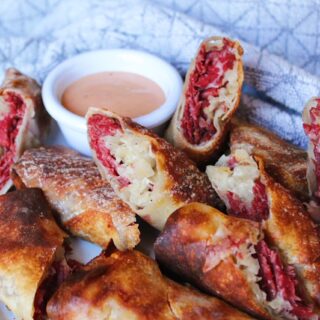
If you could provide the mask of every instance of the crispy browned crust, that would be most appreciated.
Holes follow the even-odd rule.
[[[165,228],[157,239],[155,245],[155,251],[157,259],[164,265],[176,273],[185,277],[198,287],[213,295],[220,296],[227,301],[243,310],[267,319],[270,318],[269,314],[261,303],[256,297],[251,285],[246,278],[245,274],[240,270],[231,256],[224,259],[217,265],[208,271],[204,270],[205,262],[208,257],[210,239],[217,231],[219,227],[223,226],[237,239],[247,239],[254,244],[258,242],[260,235],[260,231],[257,223],[224,215],[212,207],[197,203],[192,203],[179,209],[172,214],[167,221]]]
[[[119,116],[109,111],[95,109],[91,108],[87,115],[87,120],[94,114],[100,114],[112,118],[117,119],[123,129],[128,129],[134,134],[142,136],[151,143],[153,151],[155,155],[157,163],[157,168],[162,174],[165,180],[165,190],[169,192],[169,197],[171,202],[168,208],[173,206],[177,208],[187,203],[194,202],[199,202],[208,204],[217,207],[222,207],[222,203],[213,188],[207,176],[199,170],[193,162],[188,158],[184,152],[173,147],[172,145],[149,130],[132,121],[130,118]],[[101,175],[108,179],[106,171],[96,158],[96,162],[100,171]],[[148,217],[143,217],[148,223],[152,222],[148,221]],[[95,151],[92,150],[94,155],[95,158]]]
[[[27,187],[37,187],[41,188],[50,204],[58,214],[63,225],[73,234],[82,237],[106,248],[112,239],[117,248],[123,250],[135,247],[140,239],[134,212],[122,200],[117,197],[109,183],[102,179],[96,166],[93,161],[71,150],[59,147],[40,148],[27,150],[13,167],[12,175],[16,188]]]
[[[289,190],[302,201],[309,200],[308,186],[306,177],[307,163],[307,154],[306,152],[283,140],[275,134],[257,125],[247,123],[234,119],[232,123],[230,138],[230,145],[231,151],[240,148],[245,149],[250,153],[261,158],[264,162],[267,173],[277,181]]]
[[[41,282],[44,278],[55,256],[56,251],[63,243],[65,236],[66,236],[56,224],[52,216],[48,205],[43,194],[40,189],[28,189],[24,190],[11,192],[0,197],[0,276],[1,280],[0,287],[0,299],[14,312],[16,316],[28,320],[33,319],[34,307],[34,298],[37,290]]]
[[[242,59],[239,59],[238,70],[238,91],[237,98],[232,109],[220,121],[220,130],[209,143],[204,146],[196,146],[189,143],[183,136],[181,126],[181,121],[185,106],[185,95],[188,85],[190,76],[194,70],[196,58],[192,61],[192,62],[187,73],[182,94],[177,108],[166,134],[166,138],[173,144],[187,153],[189,157],[197,163],[202,165],[214,160],[218,157],[220,152],[223,147],[223,143],[226,139],[227,134],[229,130],[229,124],[232,117],[239,105],[240,101],[242,85],[244,76]],[[234,41],[234,46],[237,50],[241,57],[243,53],[243,49],[238,41]],[[213,40],[222,38],[217,36],[206,39],[200,46],[195,56],[196,57],[203,43],[208,43]]]
[[[220,300],[206,296],[177,284],[163,277],[155,262],[148,257],[136,251],[127,251],[125,252],[117,252],[108,257],[102,255],[94,260],[81,271],[75,274],[60,287],[47,306],[48,315],[51,320],[106,319],[113,315],[113,319],[131,319],[152,320],[156,319],[171,320],[181,319],[185,320],[202,319],[222,320],[233,319],[249,319],[251,318],[237,311]]]
[[[214,298],[198,292],[193,289],[181,286],[167,278],[168,288],[168,300],[171,310],[175,317],[175,319],[191,320],[208,319],[216,320],[233,319],[241,320],[248,319],[252,319],[251,317],[229,306],[220,299]]]
[[[42,141],[46,138],[50,125],[50,118],[44,107],[41,96],[41,88],[35,80],[23,74],[14,68],[6,69],[5,78],[0,88],[0,99],[9,93],[13,93],[21,97],[26,106],[26,110],[23,122],[19,130],[16,140],[16,153],[14,158],[14,162],[18,159],[25,149],[35,146],[40,145]],[[13,183],[9,181],[0,192],[1,195],[6,192]],[[5,107],[0,104],[0,110]]]
[[[264,223],[264,229],[269,241],[279,249],[282,256],[288,264],[294,265],[304,284],[310,297],[312,298],[314,302],[319,303],[320,291],[320,280],[319,276],[320,272],[319,266],[320,250],[320,240],[318,227],[312,220],[310,216],[300,201],[293,197],[291,193],[281,185],[273,180],[265,171],[261,159],[257,158],[262,180],[266,187],[269,204],[269,217]]]

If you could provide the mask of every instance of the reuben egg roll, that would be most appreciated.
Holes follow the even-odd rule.
[[[233,119],[230,134],[230,150],[244,149],[251,154],[257,156],[263,160],[265,167],[265,169],[270,176],[289,190],[302,201],[305,201],[309,199],[306,175],[307,167],[307,153],[303,150],[285,141],[271,131],[254,124],[250,124],[237,119]]]
[[[239,217],[261,222],[265,233],[269,240],[281,253],[288,263],[294,267],[304,286],[305,295],[314,303],[320,305],[320,239],[318,229],[301,202],[295,198],[290,192],[281,185],[273,180],[265,171],[261,159],[251,156],[243,149],[237,149],[230,155],[221,157],[215,166],[207,166],[207,172],[214,188],[226,205],[228,213]]]
[[[295,268],[288,261],[282,251],[275,247],[261,229],[259,223],[226,215],[207,205],[196,203],[191,203],[177,210],[169,218],[164,229],[156,241],[155,246],[156,257],[161,263],[203,290],[207,292],[221,297],[230,303],[262,319],[319,319],[314,306],[305,296],[303,290],[304,284]]]
[[[102,179],[96,166],[92,160],[82,156],[74,151],[60,147],[39,147],[41,148],[27,150],[14,166],[12,174],[15,185],[19,188],[30,187],[37,187],[42,189],[48,201],[59,217],[62,224],[74,235],[81,237],[106,248],[112,240],[118,249],[123,250],[135,247],[139,241],[139,232],[134,211],[117,196],[108,182]]]
[[[191,65],[187,74],[183,91],[178,107],[171,121],[171,123],[166,133],[166,138],[176,146],[184,150],[191,158],[197,162],[206,162],[211,158],[217,155],[226,134],[230,120],[239,105],[242,85],[243,81],[243,71],[242,58],[243,50],[239,42],[223,37],[212,37],[202,42],[194,60]]]
[[[45,137],[49,126],[49,117],[44,108],[41,97],[41,89],[36,81],[19,72],[18,70],[11,68],[6,71],[5,78],[0,88],[0,194],[5,194],[12,184],[10,177],[10,170],[13,163],[17,160],[24,150],[32,146],[39,145],[41,140]]]
[[[218,198],[205,174],[199,171],[195,165],[184,153],[150,131],[133,122],[131,119],[117,115],[111,112],[98,109],[90,109],[87,116],[89,142],[96,162],[101,173],[111,184],[118,196],[128,204],[140,216],[147,222],[158,229],[162,229],[167,218],[173,211],[185,204],[194,201],[202,202],[214,205],[219,205]]]
[[[243,320],[251,318],[229,306],[217,298],[212,298],[188,288],[182,286],[162,276],[159,269],[153,260],[137,251],[128,251],[124,252],[116,252],[108,256],[102,255],[96,258],[81,270],[73,274],[66,282],[62,284],[49,303],[47,309],[50,320],[82,320],[86,319],[95,320],[107,319],[140,320],[228,320],[234,319]]]
[[[0,196],[0,299],[15,315],[18,319],[31,320],[45,320],[45,314],[46,302],[57,286],[59,281],[63,280],[69,269],[65,261],[63,245],[66,235],[56,224],[53,218],[49,207],[43,194],[40,189],[25,189],[27,190],[16,191]]]
[[[317,222],[320,222],[320,98],[312,98],[306,105],[303,112],[303,124],[304,130],[309,139],[308,152],[307,173],[306,177],[307,177],[309,192],[310,200],[308,204],[308,209],[310,213]]]

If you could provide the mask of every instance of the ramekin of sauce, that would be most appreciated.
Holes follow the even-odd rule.
[[[66,140],[71,147],[86,155],[91,155],[86,134],[86,125],[84,117],[89,107],[105,108],[124,116],[130,117],[140,124],[161,134],[166,123],[173,114],[177,106],[182,89],[182,79],[176,69],[163,60],[151,54],[135,50],[121,49],[111,49],[84,53],[64,61],[49,73],[43,84],[42,94],[45,106],[50,115],[56,120]]]

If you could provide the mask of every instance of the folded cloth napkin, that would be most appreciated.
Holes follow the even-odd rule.
[[[318,76],[320,72],[317,68],[318,34],[318,19],[313,18],[315,10],[319,14],[319,9],[313,1],[292,1],[272,0],[222,1],[188,0],[184,1],[164,0],[151,1],[143,0],[120,0],[116,1],[82,0],[15,0],[2,0],[0,4],[0,65],[1,71],[10,66],[14,66],[42,81],[50,70],[61,61],[76,54],[90,50],[115,47],[134,48],[149,51],[169,61],[184,75],[202,39],[214,35],[227,35],[240,39],[244,48],[245,82],[246,86],[239,112],[240,116],[259,123],[273,130],[286,139],[302,147],[307,146],[301,123],[301,112],[306,101],[311,97],[320,94],[320,82]],[[301,47],[308,48],[305,52]]]

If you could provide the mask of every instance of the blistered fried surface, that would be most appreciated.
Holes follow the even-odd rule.
[[[47,271],[50,267],[58,248],[60,248],[66,236],[56,224],[51,214],[50,209],[41,190],[37,189],[27,189],[8,193],[0,197],[0,240],[1,244],[0,253],[0,300],[4,302],[13,312],[17,316],[27,320],[33,319],[35,294],[42,280],[45,276]]]
[[[156,241],[155,246],[156,257],[161,263],[209,293],[223,297],[227,301],[247,311],[265,318],[269,316],[260,299],[256,295],[251,282],[236,263],[236,252],[241,245],[256,245],[261,237],[258,223],[226,216],[213,208],[199,203],[192,203],[179,209],[170,216],[163,231]]]
[[[286,262],[294,266],[301,279],[309,298],[315,303],[320,305],[320,277],[319,279],[320,269],[319,261],[320,255],[320,239],[318,226],[313,221],[301,202],[296,199],[281,185],[277,183],[270,177],[264,171],[260,163],[260,169],[266,188],[270,206],[270,217],[265,223],[265,229],[269,239],[280,251]]]
[[[117,252],[108,257],[102,255],[94,260],[87,266],[62,285],[48,304],[47,310],[51,320],[105,319],[148,320],[160,319],[177,320],[210,319],[214,320],[225,319],[249,319],[251,318],[237,311],[218,299],[209,297],[177,284],[163,277],[155,262],[149,258],[136,251]]]

